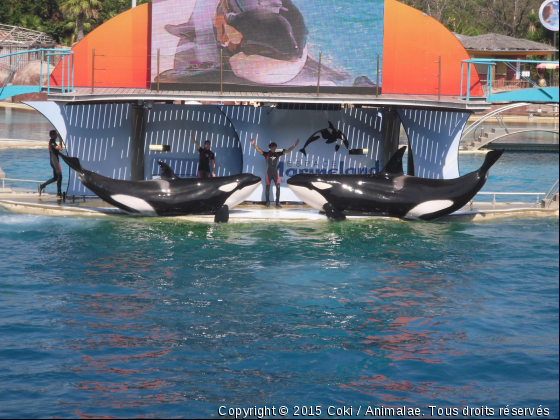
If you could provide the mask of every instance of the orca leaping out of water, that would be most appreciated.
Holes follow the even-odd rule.
[[[339,130],[335,128],[333,124],[329,120],[329,128],[320,130],[311,135],[303,148],[299,150],[304,156],[307,156],[306,148],[312,143],[322,138],[322,139],[327,140],[325,144],[331,144],[335,143],[339,140],[342,140],[342,142],[347,149],[349,149],[349,142],[345,134]],[[334,149],[338,152],[341,146],[338,143]]]
[[[486,183],[489,170],[503,154],[503,150],[489,152],[483,164],[479,170],[456,179],[436,180],[405,175],[402,166],[402,159],[407,147],[403,147],[392,157],[381,173],[374,175],[324,175],[300,174],[288,179],[287,183],[299,199],[316,209],[325,213],[330,220],[344,220],[347,215],[366,215],[392,217],[430,221],[451,214],[468,204]]]
[[[172,216],[213,214],[217,223],[227,222],[229,218],[229,210],[247,199],[250,195],[261,184],[261,178],[250,174],[243,174],[235,176],[198,179],[194,178],[188,179],[178,177],[166,163],[159,162],[162,171],[161,179],[142,181],[125,181],[111,179],[87,170],[82,167],[78,158],[68,157],[61,154],[61,157],[67,165],[78,173],[78,177],[84,186],[108,203],[132,215],[153,216]]]

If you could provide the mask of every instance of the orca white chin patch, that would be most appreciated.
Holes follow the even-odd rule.
[[[289,185],[290,188],[299,199],[315,209],[320,211],[324,211],[323,206],[328,202],[321,194],[314,190],[304,187]]]
[[[231,209],[235,207],[247,199],[258,187],[261,183],[255,183],[254,185],[248,186],[236,191],[228,198],[224,204],[228,206]],[[236,185],[237,187],[237,182]]]
[[[418,219],[423,216],[435,213],[453,206],[454,202],[450,200],[435,200],[431,201],[425,202],[417,206],[413,209],[405,216],[405,219]]]
[[[152,216],[156,216],[156,211],[150,204],[143,200],[139,198],[125,195],[115,195],[110,197],[111,199],[127,207],[135,210],[142,214]]]
[[[230,192],[237,188],[238,184],[237,182],[233,182],[219,187],[219,190],[225,192]]]

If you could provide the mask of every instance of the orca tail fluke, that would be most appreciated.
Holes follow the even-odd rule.
[[[307,156],[305,148],[301,149],[298,151],[300,152],[305,156]]]
[[[500,158],[503,154],[505,150],[501,149],[503,150],[495,150],[491,151],[487,154],[484,162],[479,171],[480,175],[487,173],[490,169]]]
[[[59,155],[68,166],[74,170],[79,173],[83,173],[85,171],[84,170],[81,165],[79,159],[77,158],[66,156],[62,153]]]
[[[228,223],[229,221],[229,208],[226,204],[220,208],[215,216],[214,222],[217,223]]]

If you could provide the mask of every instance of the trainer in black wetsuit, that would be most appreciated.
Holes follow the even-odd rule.
[[[281,152],[276,152],[277,144],[273,142],[269,146],[269,152],[264,152],[257,146],[255,141],[252,138],[251,143],[260,154],[263,155],[267,162],[266,185],[266,207],[270,207],[270,186],[273,181],[276,185],[276,208],[281,208],[280,201],[280,185],[281,181],[278,170],[279,159],[284,155],[289,153],[296,148],[299,143],[299,138],[296,142],[295,145],[288,149]]]
[[[59,161],[59,156],[60,152],[63,148],[62,144],[62,140],[58,134],[56,130],[51,130],[49,134],[50,134],[49,146],[50,164],[53,170],[53,178],[47,181],[38,187],[39,195],[41,195],[43,191],[46,187],[52,183],[57,182],[57,196],[62,197],[61,187],[62,185],[62,172],[61,167]],[[60,139],[59,144],[57,144],[57,137]]]
[[[211,142],[207,140],[203,149],[191,133],[191,139],[195,144],[200,154],[200,157],[198,171],[198,178],[205,178],[216,177],[216,170],[215,157],[214,153],[210,150]],[[213,172],[211,172],[210,163],[212,163]]]

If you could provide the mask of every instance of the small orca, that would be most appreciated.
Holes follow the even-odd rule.
[[[325,213],[330,220],[343,220],[346,215],[366,215],[392,217],[430,221],[451,214],[468,204],[486,183],[489,170],[503,154],[503,150],[489,152],[479,170],[456,179],[436,180],[405,175],[403,171],[402,159],[407,147],[403,147],[392,157],[381,173],[373,175],[327,175],[299,174],[289,179],[287,183],[299,199],[316,209]]]
[[[152,216],[173,216],[203,214],[214,214],[216,223],[226,223],[229,218],[229,210],[244,201],[261,183],[261,178],[250,174],[243,174],[235,176],[199,179],[187,179],[178,177],[166,163],[158,162],[161,169],[161,179],[141,181],[128,181],[111,179],[87,170],[82,167],[78,158],[68,157],[61,154],[61,157],[67,165],[78,173],[78,177],[83,185],[105,201],[133,215]]]
[[[329,120],[329,128],[320,130],[314,133],[307,141],[304,147],[299,150],[304,156],[307,156],[306,149],[310,144],[318,140],[322,137],[326,142],[326,144],[331,144],[335,143],[339,140],[341,140],[346,148],[349,149],[349,142],[345,134],[339,130],[335,128],[333,124]],[[338,143],[334,149],[338,152],[341,146]]]

